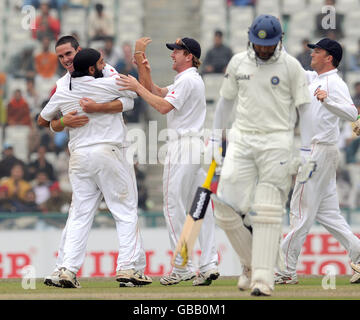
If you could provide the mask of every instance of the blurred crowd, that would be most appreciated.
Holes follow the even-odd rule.
[[[115,47],[115,34],[113,22],[109,17],[105,7],[101,2],[93,4],[88,0],[24,0],[15,10],[21,10],[23,6],[30,5],[36,8],[35,28],[29,31],[29,42],[18,52],[14,52],[5,70],[0,71],[0,114],[2,145],[2,151],[0,165],[0,212],[36,213],[68,213],[71,201],[71,188],[68,177],[68,168],[69,154],[67,146],[68,140],[68,131],[54,133],[37,125],[37,116],[56,90],[56,81],[67,72],[59,62],[54,50],[54,44],[61,34],[62,20],[69,8],[85,10],[88,14],[87,29],[88,33],[85,39],[80,39],[75,29],[72,34],[83,47],[90,46],[95,47],[103,52],[106,61],[115,68],[118,72],[138,76],[136,67],[132,63],[133,49],[131,43],[125,42],[119,47]],[[143,127],[148,121],[147,109],[142,99],[137,98],[133,110],[124,113],[124,120],[130,126]],[[139,200],[139,209],[147,210],[147,189],[145,183],[146,172],[136,166],[136,174],[138,178]],[[100,206],[100,211],[107,211],[105,203]]]
[[[102,51],[106,62],[113,66],[118,72],[138,76],[136,67],[132,64],[133,44],[129,42],[123,42],[120,46],[116,45],[116,37],[113,19],[109,18],[107,9],[101,2],[93,4],[90,0],[24,0],[18,8],[20,11],[23,5],[33,5],[36,9],[37,16],[34,30],[29,31],[29,38],[34,41],[13,54],[6,70],[0,70],[0,121],[2,125],[2,155],[0,163],[0,212],[60,212],[67,213],[71,202],[71,188],[68,178],[68,131],[54,133],[47,129],[38,127],[36,123],[37,116],[56,89],[56,81],[65,74],[66,70],[61,66],[54,51],[54,44],[62,32],[62,20],[69,8],[87,10],[87,34],[85,39],[80,39],[75,29],[71,34],[77,38],[81,46],[91,46]],[[357,195],[360,188],[360,161],[358,155],[360,140],[353,135],[350,123],[341,123],[341,139],[340,147],[342,158],[338,173],[338,179],[340,203],[342,207],[355,208],[360,207]],[[203,76],[214,73],[223,74],[228,63],[234,53],[231,47],[227,45],[224,39],[226,30],[215,30],[212,47],[204,53],[200,72]],[[323,15],[321,12],[316,18],[316,33],[302,40],[302,50],[296,57],[306,70],[310,70],[311,52],[307,45],[311,39],[318,37],[328,37],[341,41],[344,35],[343,24],[344,18],[342,14],[336,13],[337,29],[331,31],[322,29],[321,22]],[[135,126],[145,128],[149,118],[147,105],[137,97],[134,109],[123,114],[128,127]],[[349,54],[344,45],[344,58],[338,69],[345,80],[348,71],[360,71],[360,38],[358,44],[359,49],[356,54]],[[139,200],[139,209],[148,210],[148,191],[146,187],[146,171],[135,165],[138,180]],[[224,0],[227,6],[256,6],[256,0]],[[353,100],[356,106],[360,108],[360,80],[355,83]],[[18,83],[25,83],[23,87],[9,87],[8,83]],[[323,4],[336,5],[335,0],[325,0]]]

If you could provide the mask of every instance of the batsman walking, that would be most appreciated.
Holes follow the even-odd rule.
[[[247,51],[235,54],[228,64],[220,92],[220,98],[216,107],[213,129],[225,129],[227,122],[227,117],[231,112],[234,103],[237,98],[236,116],[231,129],[228,146],[221,173],[216,197],[214,197],[214,210],[216,222],[225,232],[234,249],[239,256],[243,271],[239,278],[238,287],[242,291],[251,288],[251,295],[270,295],[274,289],[274,269],[280,241],[282,222],[291,182],[295,157],[293,153],[294,131],[297,107],[310,102],[309,94],[307,89],[305,73],[296,59],[285,52],[282,47],[282,28],[278,19],[270,15],[261,15],[254,20],[249,30],[249,41]],[[221,142],[221,136],[214,131],[214,135],[207,146],[212,150],[214,159],[218,158],[218,147]]]

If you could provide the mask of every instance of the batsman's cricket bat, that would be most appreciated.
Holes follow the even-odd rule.
[[[201,227],[210,199],[211,192],[210,189],[211,182],[215,172],[216,166],[215,160],[213,160],[209,168],[206,179],[203,185],[197,189],[195,196],[193,200],[190,212],[187,215],[182,231],[180,238],[178,241],[177,246],[173,254],[171,265],[179,268],[185,268],[189,259],[191,256],[193,248],[200,231]]]

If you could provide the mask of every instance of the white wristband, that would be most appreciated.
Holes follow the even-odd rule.
[[[56,132],[52,127],[51,122],[50,120],[50,125],[49,126],[50,130],[54,133],[56,133]]]

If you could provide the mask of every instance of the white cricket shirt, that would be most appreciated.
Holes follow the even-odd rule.
[[[60,86],[40,114],[46,121],[50,121],[55,118],[59,111],[64,115],[72,111],[78,111],[77,115],[85,115],[79,104],[79,100],[83,97],[91,98],[98,103],[104,103],[123,97],[120,99],[131,99],[133,105],[133,99],[138,95],[131,91],[119,91],[119,87],[116,83],[116,77],[100,78],[96,78],[89,76],[85,76],[71,79],[72,90],[69,90],[69,86]],[[82,127],[76,128],[69,128],[69,150],[72,152],[77,148],[100,143],[107,143],[117,145],[124,145],[127,131],[123,120],[122,113],[111,114],[101,113],[86,113],[89,118],[89,122]]]
[[[306,71],[308,83],[308,88],[311,98],[311,103],[303,106],[299,108],[301,141],[303,147],[308,147],[313,143],[334,144],[338,143],[340,133],[339,128],[339,119],[351,121],[356,121],[358,113],[351,97],[347,86],[338,74],[338,70],[335,69],[319,75],[314,71]],[[327,91],[328,96],[323,103],[318,100],[314,94],[317,88]]]
[[[176,75],[174,84],[167,86],[168,92],[165,98],[174,108],[174,109],[167,113],[167,128],[175,130],[178,135],[201,135],[206,115],[206,109],[205,86],[203,81],[196,68],[192,67]]]
[[[238,98],[236,110],[236,118],[233,124],[233,128],[244,131],[267,133],[278,131],[290,131],[294,129],[296,118],[296,107],[310,102],[305,73],[298,61],[283,50],[268,60],[260,62],[256,59],[252,48],[246,52],[242,52],[234,55],[228,64],[223,83],[219,94],[226,99],[231,100]]]

